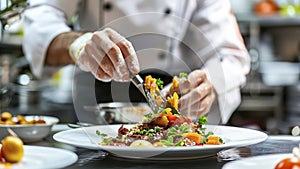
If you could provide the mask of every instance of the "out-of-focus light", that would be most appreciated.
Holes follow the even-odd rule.
[[[23,74],[19,76],[19,83],[22,85],[28,85],[30,83],[30,79],[29,75],[25,74]]]

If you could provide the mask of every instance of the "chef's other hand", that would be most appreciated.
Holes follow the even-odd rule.
[[[90,72],[99,80],[104,81],[109,81],[113,80],[118,81],[130,81],[130,72],[134,74],[139,73],[139,64],[136,53],[131,43],[118,33],[110,28],[105,28],[104,30],[98,31],[91,33],[86,33],[81,36],[74,41],[71,45],[69,49],[70,55],[82,70]]]
[[[162,94],[165,95],[169,95],[174,92],[176,91],[181,96],[179,100],[179,111],[191,117],[198,117],[201,115],[207,114],[209,112],[210,108],[216,97],[216,95],[213,86],[209,80],[207,78],[205,71],[201,70],[195,70],[189,74],[187,78],[179,78],[178,81],[178,87],[173,89],[172,84],[171,84],[167,86],[162,90]]]

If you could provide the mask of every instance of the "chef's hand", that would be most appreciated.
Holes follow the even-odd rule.
[[[207,114],[209,112],[210,108],[216,97],[216,95],[213,86],[209,80],[208,81],[206,73],[202,70],[195,70],[189,74],[187,78],[180,78],[178,85],[179,93],[181,96],[179,100],[179,111],[184,114],[191,117],[198,117],[201,115]],[[162,95],[167,95],[171,92],[170,89],[172,84],[167,85],[162,91]]]
[[[136,53],[131,43],[122,36],[115,31],[109,28],[105,28],[104,30],[98,31],[91,33],[87,33],[81,36],[74,41],[70,46],[69,51],[71,56],[82,70],[90,72],[98,79],[102,81],[109,81],[113,80],[118,81],[130,81],[130,72],[134,74],[139,73],[139,64]]]

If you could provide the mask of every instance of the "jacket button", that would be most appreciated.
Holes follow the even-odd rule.
[[[107,2],[107,3],[104,4],[103,7],[104,10],[108,11],[112,10],[113,6],[112,3]]]
[[[164,12],[167,16],[168,15],[172,13],[171,9],[170,8],[166,8]]]
[[[159,61],[160,60],[165,60],[167,56],[166,55],[166,54],[162,52],[158,54]]]

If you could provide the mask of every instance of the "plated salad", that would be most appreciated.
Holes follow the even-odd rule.
[[[171,95],[166,98],[167,102],[167,106],[159,108],[157,112],[150,112],[146,114],[143,120],[129,128],[124,127],[122,124],[118,130],[118,135],[115,137],[109,137],[102,131],[97,130],[96,134],[102,137],[102,141],[98,144],[106,146],[119,146],[142,147],[159,147],[182,146],[192,146],[215,145],[225,144],[222,138],[216,135],[211,131],[206,131],[205,125],[208,121],[207,116],[202,116],[193,121],[191,118],[183,116],[178,109],[178,101],[182,93],[179,93],[178,84],[180,80],[184,80],[188,76],[182,72],[179,77],[175,76],[173,79],[170,91]],[[159,79],[154,78],[150,75],[145,77],[144,89],[150,93],[152,98],[156,101],[157,105],[161,106],[162,100],[160,94],[160,90],[163,86],[163,82]]]

